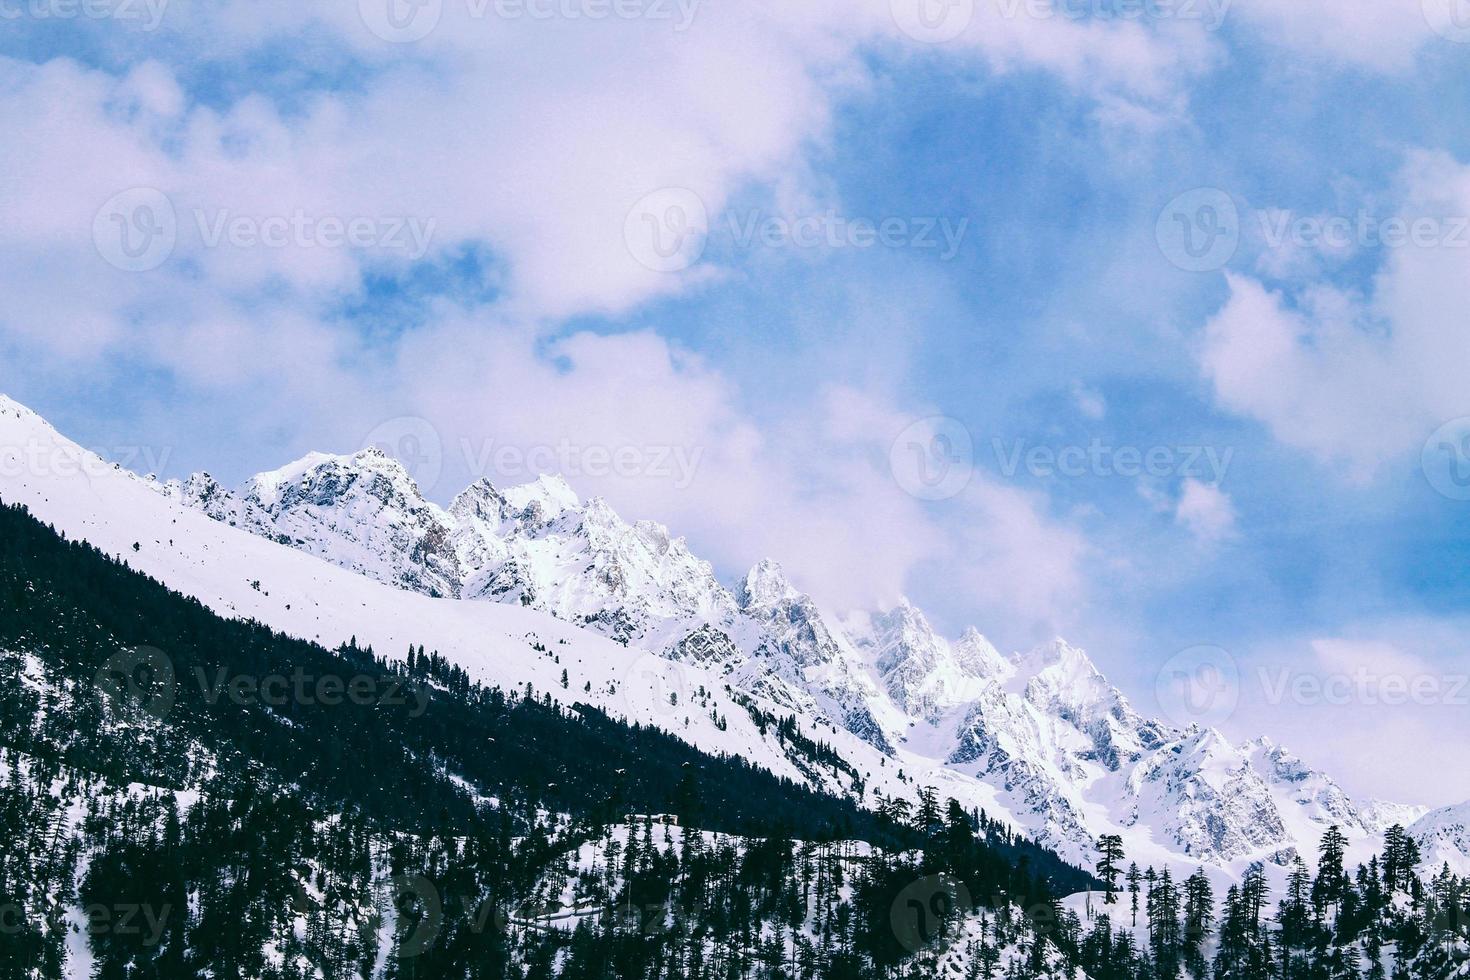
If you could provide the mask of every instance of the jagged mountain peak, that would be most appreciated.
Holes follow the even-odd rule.
[[[931,668],[947,658],[945,646],[922,612],[904,596],[890,609],[871,618],[875,631],[874,642],[878,649],[878,667],[881,672],[887,673],[905,664],[920,660]]]
[[[1085,651],[1060,638],[1055,638],[1028,651],[1014,654],[1011,659],[1013,673],[1009,682],[1011,689],[1026,692],[1030,699],[1039,703],[1045,700],[1055,700],[1078,710],[1095,707],[1101,701],[1114,701],[1122,695],[1112,688]]]
[[[966,628],[954,646],[955,659],[962,670],[970,676],[987,679],[1000,679],[1010,672],[1010,664],[989,639],[976,628],[971,626]]]
[[[662,557],[673,553],[688,554],[685,538],[673,536],[665,525],[651,520],[641,520],[633,523],[633,529],[646,546],[655,554]]]
[[[498,522],[504,518],[510,505],[499,489],[487,478],[479,478],[454,497],[449,508],[449,513],[458,518],[476,518],[482,520],[492,520]]]
[[[1206,756],[1224,756],[1233,759],[1240,759],[1244,757],[1244,752],[1215,727],[1191,724],[1179,741],[1180,752]]]
[[[334,454],[310,452],[281,468],[257,474],[238,490],[237,494],[272,512],[303,501],[319,504],[329,503],[334,496],[345,492],[363,479],[378,481],[373,496],[386,502],[390,495],[409,508],[428,505],[417,484],[399,461],[376,447],[369,447],[352,454]]]
[[[1027,651],[1014,654],[1011,659],[1019,677],[1032,677],[1044,671],[1083,678],[1102,675],[1085,651],[1058,636]]]
[[[743,609],[768,608],[784,602],[800,600],[803,596],[790,582],[779,563],[770,559],[763,559],[750,569],[738,585],[736,591],[737,600]]]
[[[235,513],[236,503],[231,493],[208,472],[201,471],[193,474],[181,481],[176,479],[167,481],[159,485],[161,492],[190,506],[203,511],[216,519],[222,519],[221,512]]]
[[[551,519],[569,510],[578,510],[582,506],[580,498],[561,475],[542,475],[535,480],[505,489],[501,494],[511,506],[521,512],[534,505],[541,513],[543,519]]]

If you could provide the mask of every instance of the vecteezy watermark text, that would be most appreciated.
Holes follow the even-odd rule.
[[[1379,217],[1363,209],[1353,216],[1337,215],[1298,215],[1289,210],[1268,209],[1255,212],[1262,240],[1272,250],[1289,246],[1322,247],[1339,250],[1359,248],[1470,248],[1470,216]]]
[[[447,7],[459,15],[457,22],[576,21],[638,21],[671,23],[676,34],[687,31],[693,24],[702,0],[359,0],[359,13],[364,26],[377,37],[391,43],[413,43],[429,37],[441,24]]]
[[[299,250],[372,249],[400,254],[410,261],[422,260],[431,247],[437,223],[436,218],[411,215],[347,215],[309,212],[302,207],[275,214],[246,213],[230,208],[195,207],[188,212],[200,248]],[[180,214],[169,196],[155,187],[134,187],[114,195],[101,206],[94,217],[92,231],[95,248],[104,261],[125,272],[146,272],[160,267],[173,255],[181,235]]]
[[[174,907],[168,903],[157,906],[147,903],[109,903],[93,902],[82,906],[80,910],[86,933],[92,936],[109,935],[123,937],[137,937],[142,946],[153,947],[160,943]],[[27,910],[22,906],[14,903],[0,904],[0,935],[16,935],[26,930],[28,922]]]
[[[669,480],[675,489],[683,490],[692,485],[704,454],[704,447],[675,445],[586,445],[565,440],[552,444],[523,446],[487,440],[477,446],[471,440],[461,439],[461,451],[469,470],[476,478],[499,474],[535,474],[556,473],[569,478],[646,478]]]
[[[1243,670],[1230,651],[1215,645],[1196,645],[1177,652],[1163,663],[1156,676],[1156,695],[1162,714],[1178,726],[1218,726],[1229,720],[1243,701],[1275,707],[1282,705],[1385,708],[1446,706],[1460,708],[1470,706],[1470,673],[1378,670],[1366,665],[1349,670],[1317,670],[1284,664],[1260,664],[1250,671]]]
[[[89,450],[45,440],[31,438],[24,443],[0,447],[0,476],[12,478],[25,476],[68,479],[80,476],[89,480],[102,474],[124,469],[146,474],[163,472],[172,454],[172,447],[146,447],[142,446],[96,447]]]
[[[759,211],[727,214],[725,219],[732,239],[738,247],[857,249],[883,248],[934,251],[941,261],[949,261],[957,255],[969,226],[968,217],[955,220],[943,216],[887,217],[876,219],[842,216],[833,208],[823,213],[793,217],[765,214]]]
[[[201,242],[207,249],[226,245],[239,248],[359,248],[379,248],[402,251],[410,260],[419,260],[429,251],[437,221],[433,218],[422,219],[414,216],[367,217],[363,216],[346,218],[330,215],[313,215],[298,208],[287,215],[261,216],[235,213],[228,209],[215,210],[195,209],[193,214]]]
[[[258,704],[279,708],[289,705],[335,707],[343,705],[402,707],[414,704],[407,716],[417,718],[427,710],[429,695],[423,687],[406,690],[401,679],[388,675],[380,676],[361,674],[345,677],[335,674],[312,675],[297,665],[289,675],[276,673],[259,676],[244,674],[231,675],[226,667],[217,668],[212,675],[201,667],[194,668],[193,674],[207,702],[215,706],[223,696],[240,707]]]
[[[1078,479],[1087,477],[1164,478],[1190,478],[1218,487],[1226,477],[1234,457],[1234,448],[1209,445],[1156,445],[1147,447],[1109,443],[1095,437],[1088,442],[1063,445],[1033,444],[1025,438],[1009,439],[994,437],[989,444],[997,470],[1009,480],[1023,473],[1037,479]],[[977,454],[975,441],[967,426],[950,416],[933,416],[910,423],[898,436],[890,448],[889,462],[894,478],[906,492],[925,500],[945,500],[963,491],[973,477]]]
[[[1260,667],[1257,673],[1266,703],[1274,706],[1283,704],[1344,706],[1353,705],[1393,707],[1470,706],[1470,674],[1451,674],[1378,672],[1362,667],[1349,672],[1319,673],[1298,671],[1285,667]]]
[[[223,666],[210,670],[198,665],[180,676],[171,658],[161,649],[146,646],[122,649],[104,661],[94,676],[94,687],[116,705],[164,720],[176,703],[181,681],[193,680],[204,700],[213,707],[224,701],[243,707],[262,705],[276,709],[290,706],[335,708],[341,706],[408,708],[408,717],[417,718],[426,712],[430,695],[425,687],[407,684],[404,679],[391,673],[346,675],[328,672],[315,675],[298,664],[288,673],[253,674],[233,671]]]
[[[1001,472],[1010,479],[1023,470],[1036,478],[1079,478],[1088,476],[1157,477],[1192,477],[1216,486],[1224,480],[1234,456],[1234,449],[1200,445],[1143,447],[1124,445],[1112,445],[1094,437],[1086,446],[1078,444],[1059,447],[1044,445],[1029,445],[1026,439],[1008,441],[996,437],[991,444]]]
[[[472,479],[486,478],[499,485],[504,480],[532,479],[545,474],[557,474],[569,479],[648,479],[668,482],[674,489],[683,490],[692,486],[705,455],[705,446],[663,443],[588,443],[564,439],[554,442],[523,444],[492,439],[459,438],[457,447],[447,447],[436,425],[419,416],[401,416],[381,422],[366,435],[361,445],[397,459],[425,494],[437,485],[448,457],[457,449],[460,461]]]
[[[35,21],[110,21],[137,26],[141,31],[152,32],[160,26],[166,13],[170,0],[0,0],[0,22]]]
[[[843,215],[832,207],[823,212],[792,215],[768,213],[759,209],[725,211],[718,222],[711,222],[708,209],[698,194],[686,188],[662,188],[640,198],[625,216],[624,239],[630,255],[642,265],[657,272],[677,272],[691,268],[703,257],[709,240],[716,236],[738,250],[771,249],[821,249],[830,250],[908,249],[935,254],[942,262],[952,260],[959,252],[969,228],[969,217],[911,216],[858,217]]]

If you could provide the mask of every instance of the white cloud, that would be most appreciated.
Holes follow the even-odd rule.
[[[1191,477],[1184,479],[1174,513],[1176,521],[1188,530],[1203,544],[1214,544],[1232,537],[1235,532],[1236,513],[1230,496],[1217,486],[1204,483]]]
[[[1370,296],[1362,297],[1308,280],[1289,292],[1271,291],[1255,279],[1229,275],[1230,299],[1206,326],[1200,363],[1224,408],[1261,420],[1281,442],[1309,451],[1323,460],[1345,464],[1354,476],[1365,479],[1387,460],[1419,449],[1430,433],[1444,422],[1470,413],[1470,396],[1463,382],[1465,315],[1470,299],[1470,169],[1442,155],[1414,155],[1402,176],[1403,199],[1396,216],[1410,230],[1416,221],[1428,222],[1422,242],[1380,247],[1383,263]],[[1375,234],[1392,233],[1385,224]]]
[[[799,5],[699,4],[686,31],[666,19],[501,18],[495,5],[446,2],[437,29],[416,44],[387,44],[368,32],[354,2],[321,6],[274,2],[195,5],[164,21],[157,50],[176,62],[142,62],[119,78],[59,60],[40,67],[12,61],[0,66],[12,93],[1,119],[11,152],[0,151],[21,218],[3,231],[8,244],[31,252],[43,244],[91,264],[91,218],[100,204],[130,186],[158,187],[179,214],[179,241],[173,258],[147,285],[157,288],[189,261],[192,280],[233,294],[279,282],[310,291],[353,289],[364,253],[312,246],[205,248],[200,228],[233,218],[414,218],[434,224],[433,247],[444,251],[464,242],[487,242],[505,268],[503,307],[531,319],[628,309],[644,300],[696,286],[702,275],[658,273],[640,264],[624,239],[626,218],[639,200],[660,188],[687,188],[716,216],[736,192],[749,185],[781,187],[786,197],[830,204],[805,163],[827,141],[835,101],[867,83],[866,52],[936,51],[1003,70],[1038,67],[1053,72],[1083,92],[1126,102],[1172,101],[1179,71],[1188,71],[1194,42],[1152,34],[1139,26],[1003,16],[983,8],[962,36],[945,46],[916,45],[899,31],[887,0],[833,1]],[[213,58],[238,59],[258,45],[297,39],[303,33],[322,44],[334,37],[366,64],[357,85],[344,91],[297,92],[283,105],[268,91],[245,93],[221,108],[191,103],[177,79]],[[365,253],[373,261],[401,261],[402,254],[382,247]]]
[[[1418,49],[1427,42],[1448,43],[1436,35],[1425,12],[1428,3],[1452,3],[1456,0],[1372,0],[1368,2],[1339,2],[1335,0],[1232,0],[1229,16],[1245,18],[1266,40],[1313,58],[1323,58],[1393,73],[1411,68]]]
[[[1086,418],[1093,421],[1100,421],[1106,416],[1107,408],[1107,401],[1101,393],[1088,387],[1080,382],[1075,382],[1071,387],[1072,398],[1079,412]]]

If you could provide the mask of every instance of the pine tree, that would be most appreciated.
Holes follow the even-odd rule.
[[[1347,841],[1336,825],[1331,825],[1324,834],[1319,847],[1318,873],[1313,885],[1312,898],[1319,919],[1325,918],[1329,906],[1335,911],[1340,907],[1347,882],[1344,867],[1344,860]]]
[[[1122,872],[1119,863],[1124,859],[1123,842],[1120,835],[1104,835],[1099,837],[1096,846],[1099,857],[1096,867],[1096,872],[1106,887],[1104,903],[1108,905],[1117,904],[1117,883]]]
[[[1132,923],[1133,927],[1137,928],[1137,918],[1139,906],[1141,875],[1136,863],[1130,863],[1126,878],[1131,899]]]
[[[1184,886],[1184,900],[1182,944],[1182,959],[1186,968],[1195,977],[1203,976],[1207,967],[1204,952],[1204,944],[1213,931],[1214,904],[1213,891],[1208,877],[1200,867],[1196,872],[1187,879]]]

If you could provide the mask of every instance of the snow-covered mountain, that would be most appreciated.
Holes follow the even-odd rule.
[[[731,751],[824,789],[911,796],[924,784],[1014,822],[1043,844],[1084,863],[1098,834],[1119,833],[1140,863],[1209,863],[1230,870],[1252,860],[1287,862],[1297,852],[1310,856],[1328,824],[1366,841],[1394,822],[1409,823],[1447,859],[1470,869],[1470,843],[1454,813],[1351,799],[1335,782],[1264,738],[1237,746],[1212,729],[1182,729],[1142,716],[1081,650],[1059,639],[1007,657],[973,627],[951,642],[912,604],[833,617],[792,583],[775,562],[765,560],[728,588],[709,564],[660,524],[624,521],[602,498],[584,501],[558,476],[504,489],[479,480],[444,508],[425,499],[402,466],[375,449],[344,457],[316,453],[229,491],[205,474],[163,484],[107,466],[55,433],[41,418],[0,395],[0,451],[20,458],[75,457],[69,478],[35,465],[0,466],[0,496],[114,553],[144,542],[127,560],[227,614],[250,615],[295,635],[332,642],[365,635],[389,652],[424,642],[504,683],[554,684],[563,665],[590,698],[610,698],[710,751]],[[765,710],[794,716],[807,737],[830,744],[865,782],[861,787],[812,768],[742,706],[749,695]],[[523,641],[532,634],[572,645],[554,670]],[[670,709],[689,702],[695,689],[707,692],[696,709]]]

